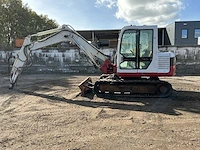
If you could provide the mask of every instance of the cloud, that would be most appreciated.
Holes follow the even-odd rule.
[[[117,4],[118,8],[118,9],[115,15],[116,15],[117,18],[123,19],[128,22],[130,23],[134,22],[137,24],[139,24],[144,25],[144,24],[148,25],[155,24],[160,25],[164,25],[175,20],[179,19],[179,13],[183,6],[182,2],[179,0],[144,0],[140,1],[136,0],[118,0]]]
[[[115,6],[116,6],[116,0],[96,0],[96,4],[95,2],[96,7],[100,7],[104,5],[109,8],[111,8]]]
[[[115,7],[116,7],[116,11],[115,15],[118,19],[122,19],[127,22],[141,25],[150,25],[154,24],[162,26],[176,20],[179,20],[179,16],[180,12],[183,8],[184,7],[181,1],[182,0],[97,0],[96,3],[100,6],[105,5],[110,8]]]

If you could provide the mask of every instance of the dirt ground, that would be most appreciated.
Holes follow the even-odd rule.
[[[171,97],[167,98],[128,98],[124,97],[116,100],[112,100],[99,98],[92,94],[87,97],[80,97],[77,85],[88,76],[71,75],[45,74],[29,75],[22,74],[18,80],[18,83],[14,90],[8,90],[9,79],[7,75],[1,73],[0,78],[0,149],[21,149],[28,150],[33,149],[86,150],[170,150],[200,150],[200,76],[178,76],[170,78],[161,78],[172,84],[174,91]],[[93,81],[97,80],[99,76],[91,76]]]

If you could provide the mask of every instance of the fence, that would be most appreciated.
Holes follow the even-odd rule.
[[[32,53],[32,66],[28,67],[23,70],[23,73],[84,73],[100,73],[100,71],[99,70],[94,68],[94,67],[89,61],[83,52],[78,49],[71,49],[69,50],[41,50],[33,51]],[[160,51],[172,51],[176,54],[177,64],[177,75],[200,75],[200,47],[198,46],[190,46],[186,47],[174,46],[164,46],[159,48]],[[0,51],[0,73],[9,73],[9,64],[13,63],[16,56],[18,50],[13,50],[15,51]],[[114,55],[116,50],[115,48],[104,48],[106,49],[101,49],[101,51],[112,58],[113,58]],[[31,62],[28,62],[27,64],[28,66]]]

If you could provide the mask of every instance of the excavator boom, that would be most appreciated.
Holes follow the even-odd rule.
[[[66,42],[69,41],[75,43],[79,48],[85,52],[89,59],[94,65],[96,67],[102,70],[102,72],[106,73],[112,70],[112,65],[107,56],[105,55],[94,46],[91,44],[77,32],[69,25],[63,25],[62,27],[37,33],[26,37],[22,46],[18,53],[10,73],[10,84],[9,88],[13,88],[16,82],[18,77],[22,71],[30,57],[32,51],[51,45],[62,42]],[[40,36],[46,36],[44,35],[49,35],[41,40],[33,42],[31,41],[31,37]],[[98,62],[98,60],[102,61],[103,65]],[[107,67],[108,65],[108,69],[107,71]],[[111,65],[111,69],[109,69],[110,67]]]

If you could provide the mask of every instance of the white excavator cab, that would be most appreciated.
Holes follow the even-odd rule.
[[[167,73],[170,73],[170,58],[174,58],[174,54],[170,52],[159,52],[158,47],[158,39],[157,26],[127,26],[123,28],[122,29],[118,40],[117,61],[117,74],[121,77],[131,77],[152,76],[156,77],[163,74],[167,75]]]

